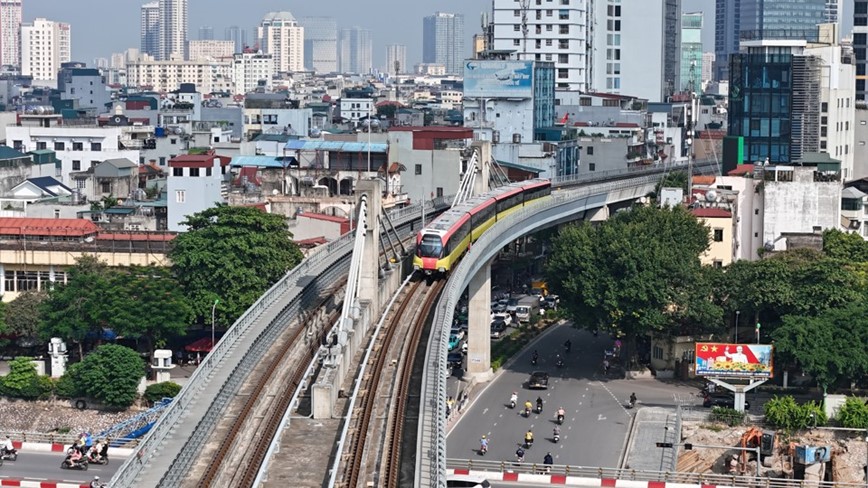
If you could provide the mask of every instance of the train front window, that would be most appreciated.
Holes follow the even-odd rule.
[[[423,235],[422,240],[417,250],[417,255],[420,257],[427,257],[442,258],[443,248],[441,240],[439,236],[431,235]]]

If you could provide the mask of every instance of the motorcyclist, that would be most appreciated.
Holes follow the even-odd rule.
[[[542,397],[538,397],[536,401],[537,410],[540,412],[542,411],[543,405],[543,400],[540,398]]]
[[[514,391],[511,396],[510,399],[510,405],[514,406],[513,407],[518,404],[517,394],[518,393]]]
[[[537,351],[538,350],[534,350],[532,354],[532,363],[535,364],[537,363],[539,355]]]
[[[559,408],[556,413],[556,417],[559,422],[562,422],[565,417],[565,411],[563,407],[559,407]]]
[[[557,366],[563,366],[563,360],[559,354],[556,357],[556,362]]]
[[[0,453],[1,454],[5,454],[14,452],[14,448],[13,443],[9,435],[6,435],[2,445],[2,453]]]
[[[95,476],[93,480],[90,484],[90,487],[93,488],[100,488],[103,486],[100,482],[100,480],[99,476]]]
[[[73,449],[69,456],[70,464],[71,465],[76,465],[82,462],[82,458],[83,456],[80,449]]]
[[[529,447],[531,447],[533,443],[533,434],[531,430],[530,431],[529,429],[525,435],[525,444]]]
[[[488,439],[484,434],[481,438],[480,443],[480,450],[485,453],[488,449],[489,440]]]
[[[520,446],[519,446],[516,451],[516,456],[517,460],[519,463],[523,462],[525,453],[524,449]]]
[[[529,400],[525,402],[524,407],[525,405],[525,410],[528,416],[531,413],[533,406],[530,401],[531,400]]]
[[[560,430],[559,426],[556,425],[553,430],[553,435],[555,438],[559,438],[560,436]]]
[[[637,402],[637,398],[635,394],[635,392],[632,392],[629,398],[629,402],[631,407],[635,406],[636,402]]]
[[[553,458],[551,452],[549,452],[545,455],[544,460],[544,464],[549,466],[553,464]]]
[[[567,352],[570,352],[571,350],[571,341],[568,339],[564,344],[564,346]]]

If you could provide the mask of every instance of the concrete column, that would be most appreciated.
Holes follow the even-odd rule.
[[[4,295],[6,291],[5,286],[5,266],[2,264],[0,264],[0,296]]]
[[[477,154],[478,173],[475,180],[473,191],[474,195],[481,195],[487,193],[489,190],[491,151],[491,141],[473,141],[471,147],[476,150]]]
[[[487,263],[471,280],[469,284],[468,327],[468,348],[465,378],[474,382],[485,382],[492,379],[490,337],[491,311],[491,274],[490,263]]]
[[[382,205],[382,189],[380,180],[360,180],[356,185],[356,194],[360,201],[362,195],[366,195],[367,203],[367,227],[358,294],[360,300],[369,302],[370,317],[380,317],[380,301],[378,297],[379,285],[379,236],[380,232],[379,217]]]
[[[585,221],[595,222],[604,221],[608,219],[610,215],[609,206],[607,205],[593,209],[591,209],[585,212]]]

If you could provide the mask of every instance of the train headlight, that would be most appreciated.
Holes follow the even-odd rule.
[[[440,273],[445,273],[446,271],[447,270],[443,267],[438,268],[438,270]]]

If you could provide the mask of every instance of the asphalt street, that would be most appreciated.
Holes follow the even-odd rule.
[[[699,401],[695,388],[664,383],[653,379],[636,380],[607,378],[602,372],[604,350],[613,346],[611,337],[578,330],[567,324],[551,328],[527,348],[482,391],[457,423],[452,426],[447,438],[447,456],[459,459],[481,459],[478,449],[481,436],[486,435],[490,440],[488,453],[483,457],[488,461],[515,461],[515,450],[529,428],[533,431],[535,443],[526,453],[525,462],[540,463],[547,452],[552,452],[555,464],[603,467],[618,467],[634,411],[623,408],[632,392],[636,392],[640,405],[674,406],[678,403],[694,404]],[[517,391],[520,404],[530,400],[534,405],[538,396],[544,400],[543,414],[534,413],[528,418],[522,417],[520,405],[513,411],[507,404],[513,391]],[[549,388],[545,390],[527,390],[526,384],[531,372],[536,370],[547,371],[550,376]],[[556,445],[552,440],[552,431],[555,424],[555,411],[561,406],[567,411],[566,419],[561,429],[561,441]],[[540,359],[537,366],[530,364],[533,350],[539,351]],[[566,365],[562,368],[555,367],[557,354],[564,356]],[[572,350],[567,355],[563,345],[568,338],[572,343]]]
[[[77,470],[61,469],[60,466],[65,457],[65,453],[20,451],[17,461],[4,461],[0,469],[0,481],[10,478],[17,479],[74,483],[86,483],[92,481],[94,476],[99,476],[101,480],[107,482],[125,461],[125,457],[115,457],[110,459],[110,465],[100,465],[90,464],[87,471]]]

